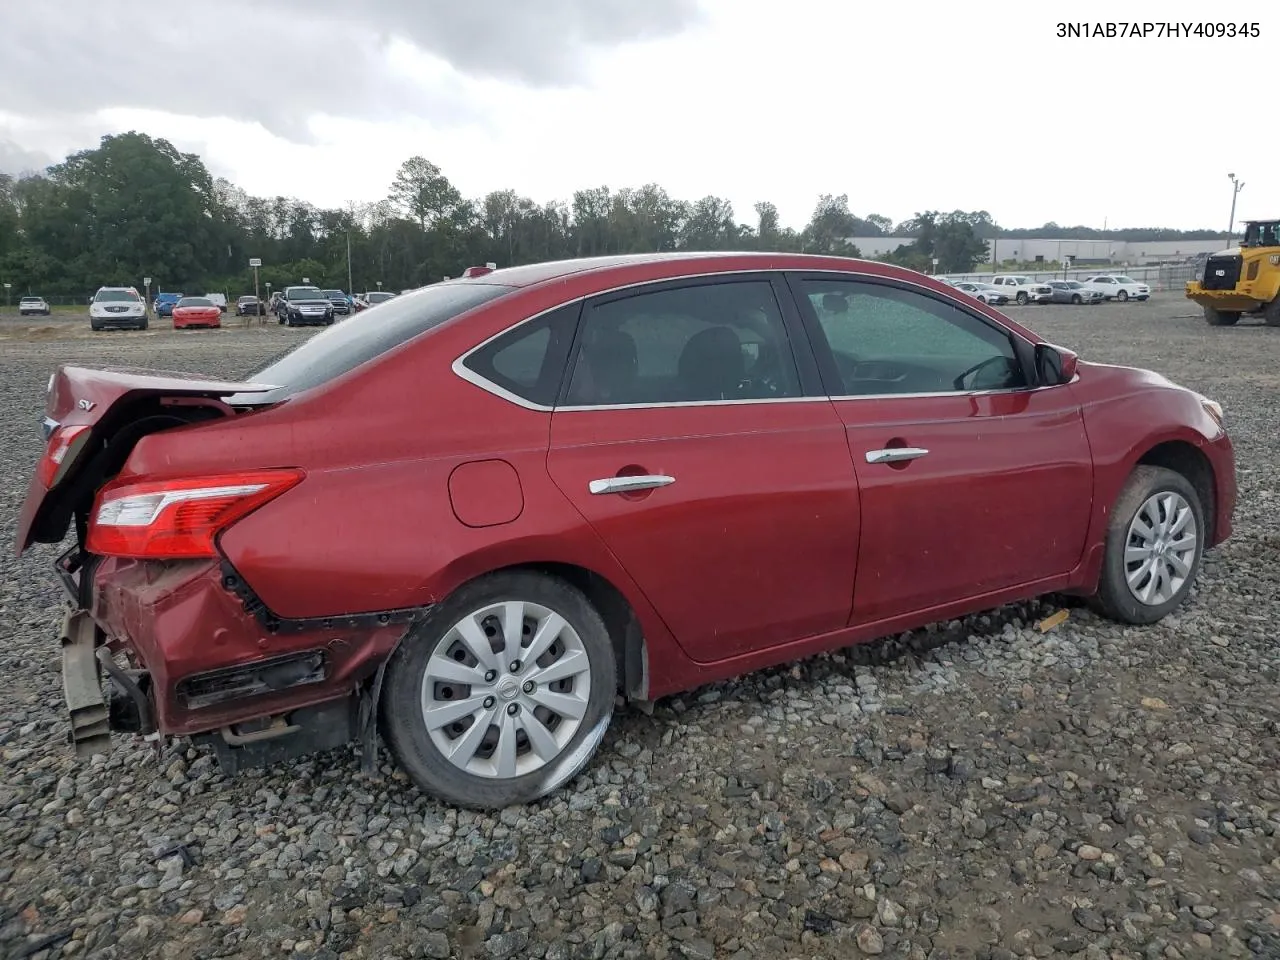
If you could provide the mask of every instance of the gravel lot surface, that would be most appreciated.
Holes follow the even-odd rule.
[[[14,519],[40,448],[36,432],[46,380],[58,361],[110,361],[238,375],[309,333],[268,326],[244,330],[89,334],[82,322],[0,323],[0,541],[0,953],[0,957],[203,958],[221,957],[734,958],[740,957],[1079,958],[1280,957],[1280,658],[1274,636],[1280,609],[1280,429],[1280,330],[1251,325],[1211,330],[1176,293],[1146,304],[1009,308],[1008,313],[1087,358],[1149,366],[1224,403],[1238,453],[1241,495],[1234,538],[1206,558],[1198,592],[1177,616],[1151,628],[1121,628],[1070,604],[1068,620],[1043,633],[1035,625],[1062,605],[1053,600],[1006,608],[891,641],[724,683],[619,716],[588,774],[545,803],[490,816],[456,812],[423,799],[390,765],[370,781],[347,750],[229,781],[185,741],[156,750],[118,737],[113,754],[77,768],[68,753],[55,629],[60,592],[49,569],[53,548],[11,558]]]

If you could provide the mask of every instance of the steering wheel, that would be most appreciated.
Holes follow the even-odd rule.
[[[1008,364],[1007,358],[1000,356],[995,356],[982,361],[969,368],[956,377],[953,383],[953,387],[957,390],[962,390],[966,389],[965,382],[966,379],[995,364]]]

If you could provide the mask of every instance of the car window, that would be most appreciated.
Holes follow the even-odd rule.
[[[1136,282],[1128,277],[1124,276],[1120,276],[1115,278],[1114,282],[1118,284],[1133,284]]]
[[[1028,385],[1009,333],[945,300],[882,284],[835,278],[800,281],[799,290],[813,312],[833,357],[841,395],[858,396],[888,394],[939,393],[1020,388]]]
[[[567,359],[581,307],[580,303],[573,303],[521,324],[485,344],[464,359],[463,366],[498,387],[528,402],[546,407],[554,405],[562,383]]]
[[[96,293],[94,298],[96,302],[135,302],[140,299],[137,294],[126,290],[101,290]]]
[[[273,385],[278,388],[258,394],[235,395],[227,401],[237,404],[260,404],[273,403],[336,378],[465,312],[511,292],[512,288],[506,285],[456,281],[436,283],[386,304],[378,310],[359,313],[298,344],[283,355],[245,377],[247,381]]]
[[[724,280],[642,293],[591,305],[585,314],[566,403],[571,406],[759,400],[801,396],[797,367],[771,281],[755,279],[746,281]]]

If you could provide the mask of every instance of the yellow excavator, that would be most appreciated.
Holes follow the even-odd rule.
[[[1202,306],[1207,324],[1214,326],[1232,326],[1243,316],[1260,316],[1268,326],[1280,326],[1280,220],[1246,221],[1244,236],[1239,246],[1213,254],[1206,261],[1201,280],[1186,282],[1186,297]]]

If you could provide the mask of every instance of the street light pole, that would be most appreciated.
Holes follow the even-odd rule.
[[[348,284],[347,293],[354,295],[354,286],[352,276],[352,266],[351,255],[350,236],[349,231],[346,236],[346,249],[348,265]]]
[[[1230,246],[1234,230],[1234,217],[1236,205],[1236,198],[1245,185],[1243,181],[1237,181],[1235,173],[1229,173],[1228,176],[1232,183],[1233,191],[1227,241]]]

